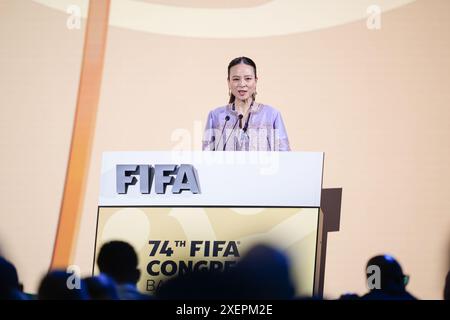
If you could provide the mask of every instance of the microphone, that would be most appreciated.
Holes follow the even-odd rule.
[[[250,118],[251,114],[251,111],[250,111],[252,108],[254,103],[254,99],[251,103],[249,113],[247,117],[247,119],[243,129],[243,131],[245,134],[248,128]]]
[[[243,117],[242,113],[241,115],[240,113],[236,120],[231,132],[231,133],[226,140],[226,141],[223,147],[223,151],[225,151],[226,146],[229,139],[232,135],[234,131],[239,120],[241,120]]]
[[[223,126],[221,134],[218,141],[217,145],[214,146],[214,150],[212,151],[216,151],[218,146],[219,146],[220,142],[220,141],[222,138],[224,131],[225,128],[227,123],[230,119],[230,116],[228,115],[226,115],[225,120],[224,126]]]
[[[245,134],[248,128],[250,116],[251,116],[251,112],[249,112],[246,122],[243,129],[243,131]]]

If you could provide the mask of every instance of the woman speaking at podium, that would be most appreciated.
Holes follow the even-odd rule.
[[[273,107],[255,101],[257,80],[257,74],[256,65],[253,60],[247,57],[239,57],[232,60],[228,66],[228,84],[230,100],[228,104],[210,111],[208,116],[203,139],[203,150],[210,151],[290,151],[289,143],[287,133],[280,113]]]

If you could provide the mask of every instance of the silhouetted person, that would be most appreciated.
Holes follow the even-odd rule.
[[[369,266],[378,266],[379,270],[379,288],[374,288],[370,290],[371,291],[360,298],[363,300],[415,300],[417,299],[405,290],[409,279],[404,273],[400,265],[392,256],[386,255],[380,255],[372,258],[367,262],[366,270],[368,270]],[[369,281],[373,284],[376,284],[376,280],[372,283],[373,277],[378,273],[370,271],[367,275],[369,285]]]
[[[89,277],[84,279],[87,289],[92,300],[119,300],[118,292],[117,291],[116,284],[113,279],[105,274],[101,274],[97,276]]]
[[[217,271],[201,270],[190,272],[165,280],[161,286],[159,286],[155,294],[158,299],[167,300],[214,300],[233,299],[234,295],[230,293],[231,283],[227,281],[226,273]]]
[[[286,256],[281,252],[271,247],[263,245],[254,246],[235,266],[225,271],[220,271],[200,270],[187,273],[164,281],[162,285],[156,292],[156,296],[161,299],[174,299],[178,300],[191,299],[199,299],[203,300],[208,299],[220,300],[227,299],[293,299],[295,291],[293,284],[290,278],[289,269],[289,262]]]
[[[446,276],[444,290],[444,300],[450,300],[450,237],[449,239],[447,249],[447,267],[448,272]]]
[[[15,300],[27,300],[27,297],[21,292],[21,288],[19,283],[17,271],[13,264],[8,261],[2,257],[0,257],[0,299]]]
[[[102,246],[98,255],[97,264],[100,272],[109,276],[116,282],[118,295],[121,300],[133,300],[150,299],[151,296],[142,294],[138,290],[136,285],[140,277],[140,271],[138,268],[138,258],[136,252],[130,244],[122,241],[111,241]]]
[[[361,298],[358,294],[350,292],[348,293],[343,294],[337,299],[340,300],[360,300]]]
[[[42,280],[39,287],[38,292],[38,300],[85,300],[89,299],[89,295],[84,281],[77,277],[75,274],[60,270],[55,270],[47,274]]]
[[[444,292],[444,300],[450,300],[450,270],[447,274],[445,283]]]
[[[294,298],[295,292],[295,288],[290,276],[290,264],[288,258],[281,251],[269,246],[260,244],[250,249],[247,253],[239,262],[233,272],[240,283],[240,288],[237,298],[248,299],[290,299]]]

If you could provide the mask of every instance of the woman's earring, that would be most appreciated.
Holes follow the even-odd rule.
[[[229,89],[228,95],[231,96],[231,90]]]

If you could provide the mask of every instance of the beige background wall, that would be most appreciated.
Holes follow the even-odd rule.
[[[450,22],[446,15],[450,8],[450,2],[443,0],[419,0],[390,11],[382,12],[380,31],[367,30],[365,17],[332,27],[280,36],[234,39],[197,38],[161,35],[111,26],[109,32],[97,126],[83,215],[74,262],[86,273],[91,271],[99,184],[101,152],[106,151],[129,150],[164,150],[183,147],[200,150],[201,132],[208,110],[227,102],[226,66],[233,57],[244,55],[252,57],[258,65],[258,100],[276,106],[282,113],[294,151],[325,151],[324,187],[343,187],[341,231],[329,235],[325,285],[325,294],[331,298],[348,291],[364,292],[364,266],[369,257],[385,252],[397,257],[411,276],[409,289],[420,298],[441,298],[446,264],[450,225],[449,177],[450,138]],[[27,288],[35,288],[37,274],[48,266],[58,217],[74,112],[82,51],[83,29],[70,31],[64,26],[68,14],[28,1],[0,0],[0,68],[1,142],[3,149],[1,161],[2,179],[0,240],[4,251],[17,265]],[[274,21],[229,21],[230,24],[270,24]],[[184,5],[201,6],[206,2],[188,1]],[[249,1],[247,6],[262,4],[270,1]],[[181,5],[176,1],[169,1],[170,6]]]
[[[48,270],[52,253],[62,196],[75,110],[83,46],[85,22],[81,24],[81,29],[69,30],[66,26],[67,15],[63,14],[26,0],[0,0],[0,144],[1,148],[0,167],[0,251],[15,263],[26,290],[35,290],[41,277]]]

